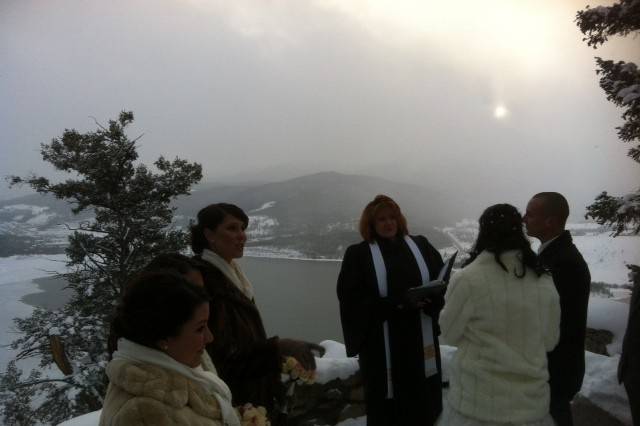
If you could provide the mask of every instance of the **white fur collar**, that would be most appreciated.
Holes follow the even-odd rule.
[[[176,387],[166,394],[172,395],[174,400],[165,402],[175,405],[185,404],[188,397],[188,380],[199,384],[205,392],[216,399],[219,403],[225,425],[239,426],[240,422],[231,402],[232,398],[229,388],[213,371],[206,371],[201,368],[192,368],[178,362],[162,351],[150,348],[122,338],[118,342],[118,350],[114,352],[112,362],[114,366],[110,370],[114,369],[122,362],[126,363],[133,362],[139,370],[145,371],[144,364],[150,364],[183,376],[186,380],[168,380],[167,386]],[[128,374],[127,381],[109,376],[111,380],[120,381],[119,386],[133,386],[137,389],[136,380],[130,380],[132,376]]]
[[[233,259],[230,264],[227,262],[216,253],[207,249],[203,249],[201,256],[202,259],[210,263],[221,271],[225,276],[230,281],[250,300],[254,300],[254,293],[252,285],[241,269],[238,263]]]

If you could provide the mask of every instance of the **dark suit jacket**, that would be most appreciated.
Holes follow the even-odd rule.
[[[636,266],[639,270],[635,271],[636,277],[633,288],[629,311],[627,327],[623,342],[622,351],[618,369],[618,377],[620,382],[631,383],[640,388],[640,277],[636,274],[640,274],[640,269]]]
[[[553,351],[548,354],[550,381],[552,389],[552,394],[571,399],[580,390],[585,372],[585,341],[588,303],[591,279],[588,267],[582,256],[573,243],[569,231],[564,231],[541,252],[539,257],[543,265],[551,271],[555,285],[560,297],[561,312],[560,335],[559,343]]]

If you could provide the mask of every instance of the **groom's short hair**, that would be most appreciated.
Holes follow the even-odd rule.
[[[540,192],[532,198],[543,199],[543,207],[546,216],[557,218],[564,228],[569,215],[569,206],[565,197],[561,194],[557,192]]]

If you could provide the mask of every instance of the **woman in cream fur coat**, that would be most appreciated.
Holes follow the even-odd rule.
[[[241,424],[237,414],[231,404],[231,393],[226,385],[217,375],[205,351],[205,346],[214,339],[207,326],[209,314],[209,303],[204,289],[187,281],[180,275],[165,271],[143,273],[127,287],[113,324],[114,331],[119,337],[116,350],[106,370],[109,384],[100,419],[100,425],[160,425],[237,426]]]
[[[454,275],[445,296],[445,306],[439,317],[443,341],[458,348],[453,357],[450,374],[450,387],[445,408],[439,425],[554,425],[549,413],[549,391],[546,353],[554,348],[559,338],[560,307],[559,298],[550,275],[542,270],[523,232],[521,216],[515,207],[507,204],[499,204],[488,208],[481,216],[479,235],[464,269]]]

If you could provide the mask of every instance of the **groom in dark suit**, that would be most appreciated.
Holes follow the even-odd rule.
[[[561,312],[560,339],[555,349],[548,354],[549,381],[551,393],[550,413],[557,425],[573,425],[570,402],[581,387],[585,371],[585,340],[588,302],[591,282],[588,266],[572,241],[571,234],[564,228],[569,214],[569,206],[564,196],[555,192],[543,192],[534,195],[527,205],[526,212],[523,219],[529,236],[539,239],[541,243],[538,254],[543,265],[551,271],[555,285],[560,297]]]

